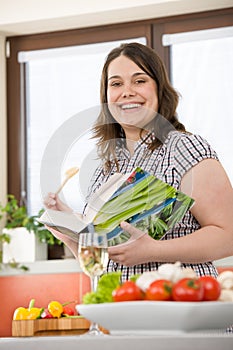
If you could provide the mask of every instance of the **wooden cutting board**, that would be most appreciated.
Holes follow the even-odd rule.
[[[88,331],[90,323],[89,321],[82,317],[78,318],[70,318],[48,319],[26,320],[12,320],[12,337],[42,336],[67,335],[78,334],[82,334]]]

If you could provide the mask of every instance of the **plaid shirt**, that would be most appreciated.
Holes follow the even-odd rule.
[[[154,134],[149,134],[142,140],[140,140],[136,143],[133,156],[131,157],[129,152],[123,143],[116,148],[116,153],[119,164],[119,171],[123,174],[131,171],[137,166],[153,174],[162,180],[178,189],[180,188],[181,180],[185,173],[201,161],[208,158],[218,159],[217,155],[207,142],[201,136],[183,133],[176,131],[171,131],[163,144],[152,152],[148,152],[147,143]],[[200,225],[189,210],[180,222],[171,230],[167,232],[163,239],[167,240],[188,235],[200,228]],[[161,262],[150,262],[130,267],[126,267],[109,260],[107,271],[122,271],[122,281],[129,279],[130,275],[140,274],[146,271],[157,270]],[[90,190],[90,194],[96,191],[102,183],[106,182],[110,176],[118,170],[114,164],[108,175],[105,174],[102,166],[98,167],[95,172]],[[216,269],[211,262],[196,264],[182,264],[183,267],[189,267],[193,268],[198,276],[205,275],[211,275],[216,277],[217,273]]]

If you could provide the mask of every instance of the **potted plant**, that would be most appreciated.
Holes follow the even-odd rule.
[[[58,259],[62,257],[64,257],[65,253],[64,249],[65,247],[63,243],[54,236],[53,236],[49,230],[47,230],[43,224],[37,221],[37,219],[41,216],[45,209],[41,209],[38,213],[37,215],[31,216],[30,216],[25,224],[25,226],[29,231],[33,231],[38,238],[41,243],[47,243],[48,247],[48,259]]]
[[[0,235],[0,242],[2,249],[0,249],[0,262],[11,264],[12,267],[18,267],[20,262],[31,262],[37,260],[46,260],[48,256],[48,245],[52,246],[57,244],[61,246],[63,245],[61,241],[57,240],[42,224],[37,221],[37,219],[41,214],[43,210],[40,210],[38,214],[33,216],[28,216],[26,206],[22,205],[19,205],[18,200],[11,194],[7,196],[7,202],[5,206],[0,205],[0,220],[4,220],[4,227]]]

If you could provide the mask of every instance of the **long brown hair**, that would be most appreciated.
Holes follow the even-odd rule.
[[[152,151],[160,145],[166,137],[168,133],[171,129],[163,126],[169,124],[174,129],[185,132],[185,127],[177,120],[176,110],[178,103],[179,95],[171,85],[164,64],[155,51],[147,46],[134,42],[136,43],[130,43],[122,44],[110,52],[107,57],[102,71],[100,93],[101,111],[97,120],[93,128],[94,137],[98,139],[97,145],[99,154],[101,159],[105,160],[105,164],[108,170],[109,169],[113,160],[117,164],[115,153],[116,146],[119,139],[125,138],[124,132],[120,124],[117,123],[109,111],[107,103],[108,73],[108,67],[112,61],[121,55],[125,56],[131,60],[154,80],[157,86],[158,100],[158,115],[162,116],[163,119],[155,117],[151,124],[152,130],[154,131],[155,137],[152,142],[148,145],[148,149]],[[161,123],[162,119],[169,122],[170,123]]]

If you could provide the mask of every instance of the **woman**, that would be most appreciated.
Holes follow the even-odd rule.
[[[109,258],[108,271],[121,270],[123,280],[129,278],[133,274],[156,269],[162,263],[180,261],[186,267],[192,267],[198,275],[211,275],[216,276],[217,272],[211,261],[233,255],[233,191],[229,180],[217,157],[216,153],[202,137],[188,133],[176,117],[176,110],[178,102],[178,95],[169,82],[163,63],[154,51],[148,47],[137,43],[124,44],[110,52],[103,68],[101,83],[101,96],[102,110],[94,128],[100,157],[103,161],[102,165],[96,170],[90,193],[92,193],[116,171],[123,173],[129,172],[139,165],[145,170],[152,173],[169,184],[193,197],[195,201],[194,206],[186,214],[182,221],[175,226],[172,230],[167,232],[163,240],[158,241],[154,240],[148,235],[144,235],[130,243],[109,248]],[[58,210],[69,210],[53,193],[46,200],[46,206]],[[124,221],[121,226],[134,237],[139,231]],[[75,243],[66,239],[65,243],[75,252]]]

